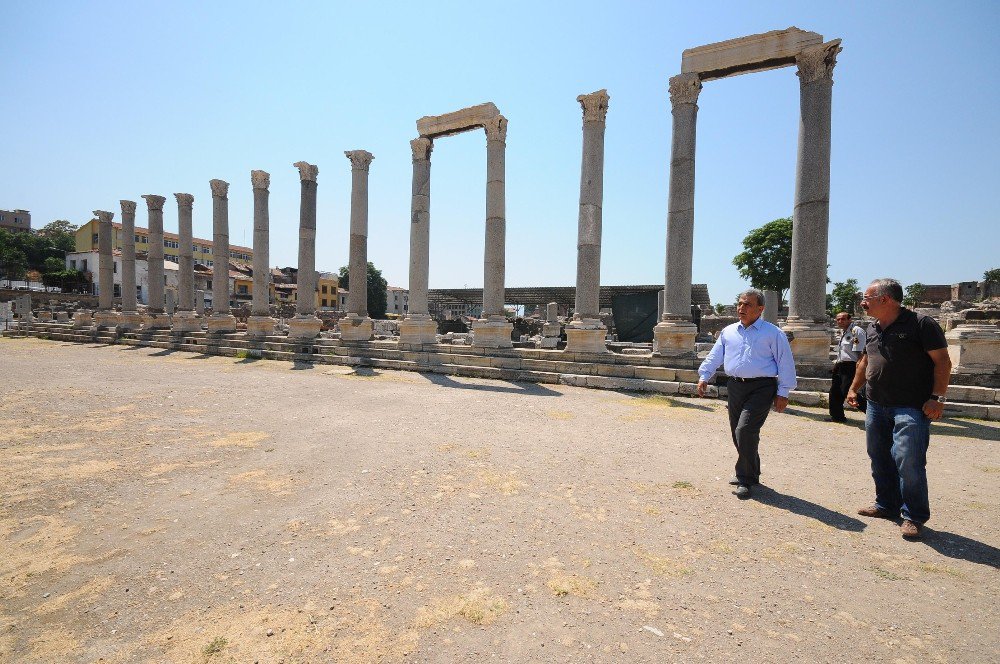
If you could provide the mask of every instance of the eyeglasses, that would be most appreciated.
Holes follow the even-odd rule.
[[[867,295],[863,295],[861,299],[861,301],[870,301],[874,299],[880,297],[884,297],[881,295],[873,295],[869,296]]]

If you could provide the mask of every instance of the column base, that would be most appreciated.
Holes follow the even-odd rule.
[[[73,320],[73,328],[88,328],[94,326],[93,313],[89,310],[79,310],[75,312]]]
[[[288,337],[298,339],[312,339],[318,336],[322,328],[322,321],[318,318],[314,316],[304,315],[298,315],[293,318],[288,320]]]
[[[795,363],[827,365],[831,364],[831,337],[825,325],[809,320],[789,317],[782,329],[788,337]]]
[[[952,362],[952,372],[957,374],[976,375],[1000,374],[1000,329],[993,325],[979,324],[962,324],[945,333],[949,355]]]
[[[373,335],[373,327],[371,318],[348,314],[348,316],[339,320],[338,324],[341,334],[341,339],[345,341],[367,341],[371,339]]]
[[[514,326],[511,323],[504,321],[485,319],[481,319],[472,324],[473,340],[472,345],[476,347],[491,348],[508,348],[512,347],[511,334]]]
[[[138,330],[142,327],[143,317],[138,312],[132,311],[134,312],[122,312],[119,317],[118,326],[118,331],[125,331]]]
[[[220,313],[207,317],[207,332],[211,334],[217,334],[232,333],[236,331],[236,318],[230,314]]]
[[[202,330],[202,320],[192,311],[186,310],[184,311],[179,311],[172,316],[171,329],[172,332],[197,332]]]
[[[53,316],[51,311],[40,311],[36,317],[39,322],[52,322]]]
[[[269,316],[261,316],[253,315],[248,318],[246,334],[250,337],[265,337],[275,334],[275,328],[277,321]]]
[[[56,313],[56,322],[69,322],[69,313],[62,311]]]
[[[654,328],[653,355],[670,357],[687,358],[696,358],[695,339],[697,335],[697,327],[691,322],[683,320],[675,321],[661,321]]]
[[[170,317],[164,312],[150,312],[145,315],[143,326],[143,330],[169,330],[171,325]]]
[[[565,331],[567,336],[566,352],[607,353],[606,338],[607,330],[598,319],[580,319],[573,321],[566,325]]]
[[[118,323],[119,319],[117,312],[113,311],[101,311],[99,310],[93,314],[94,326],[100,329],[106,329],[116,327]]]
[[[437,343],[437,323],[429,316],[425,314],[415,314],[399,322],[399,343],[405,345],[410,345],[417,346]]]

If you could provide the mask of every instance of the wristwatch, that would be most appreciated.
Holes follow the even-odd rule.
[[[932,393],[931,398],[932,399],[942,404],[946,403],[946,397],[943,395],[933,395]]]

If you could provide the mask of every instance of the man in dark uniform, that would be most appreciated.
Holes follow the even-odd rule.
[[[848,404],[859,405],[858,391],[867,383],[866,438],[876,493],[875,504],[858,510],[859,515],[892,519],[902,517],[901,534],[906,538],[920,538],[923,525],[930,517],[926,468],[926,453],[929,446],[930,422],[941,417],[950,376],[951,364],[943,331],[936,321],[902,307],[903,291],[899,281],[885,278],[874,280],[865,291],[861,305],[875,321],[869,324],[865,351],[858,362],[856,375],[847,396]]]
[[[843,423],[847,422],[843,405],[845,398],[856,373],[856,366],[866,344],[867,336],[861,326],[853,321],[850,312],[839,312],[835,318],[837,327],[842,331],[838,346],[837,359],[832,370],[831,387],[828,394],[830,421]],[[864,397],[858,393],[858,410],[865,412],[866,404]]]

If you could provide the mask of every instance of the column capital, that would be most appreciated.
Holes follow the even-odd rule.
[[[213,197],[226,198],[228,194],[229,183],[219,179],[212,179],[209,184],[211,188]]]
[[[499,141],[505,143],[507,131],[507,119],[501,115],[495,117],[487,120],[482,124],[487,136],[487,141]]]
[[[140,197],[146,200],[148,210],[153,211],[162,211],[166,198],[159,195],[143,195]]]
[[[796,56],[797,74],[802,85],[826,78],[831,80],[837,56],[843,50],[840,46],[841,40],[836,39],[823,44],[805,48]]]
[[[345,156],[351,161],[352,169],[359,170],[368,171],[371,162],[374,158],[373,154],[365,150],[354,150],[352,151],[345,151]]]
[[[134,214],[136,210],[136,202],[134,201],[121,199],[120,203],[123,215],[128,214]]]
[[[113,212],[98,210],[93,211],[93,213],[98,219],[100,223],[111,223],[114,216]]]
[[[698,97],[702,88],[702,83],[697,73],[685,73],[674,76],[669,79],[669,94],[672,106],[676,106],[682,104],[697,104]]]
[[[606,88],[598,91],[578,96],[577,100],[581,105],[583,112],[583,118],[584,122],[604,122],[609,106],[609,97]]]
[[[412,154],[412,158],[414,161],[423,160],[429,160],[433,147],[432,139],[422,137],[411,140],[410,142]]]
[[[262,170],[251,170],[251,181],[253,189],[263,189],[265,190],[269,189],[270,177],[269,173]]]
[[[293,166],[299,169],[300,177],[300,181],[308,181],[317,182],[318,166],[310,164],[304,161],[300,161],[293,164]]]
[[[175,193],[174,195],[179,207],[192,207],[193,205],[194,196],[190,194],[186,193]]]

